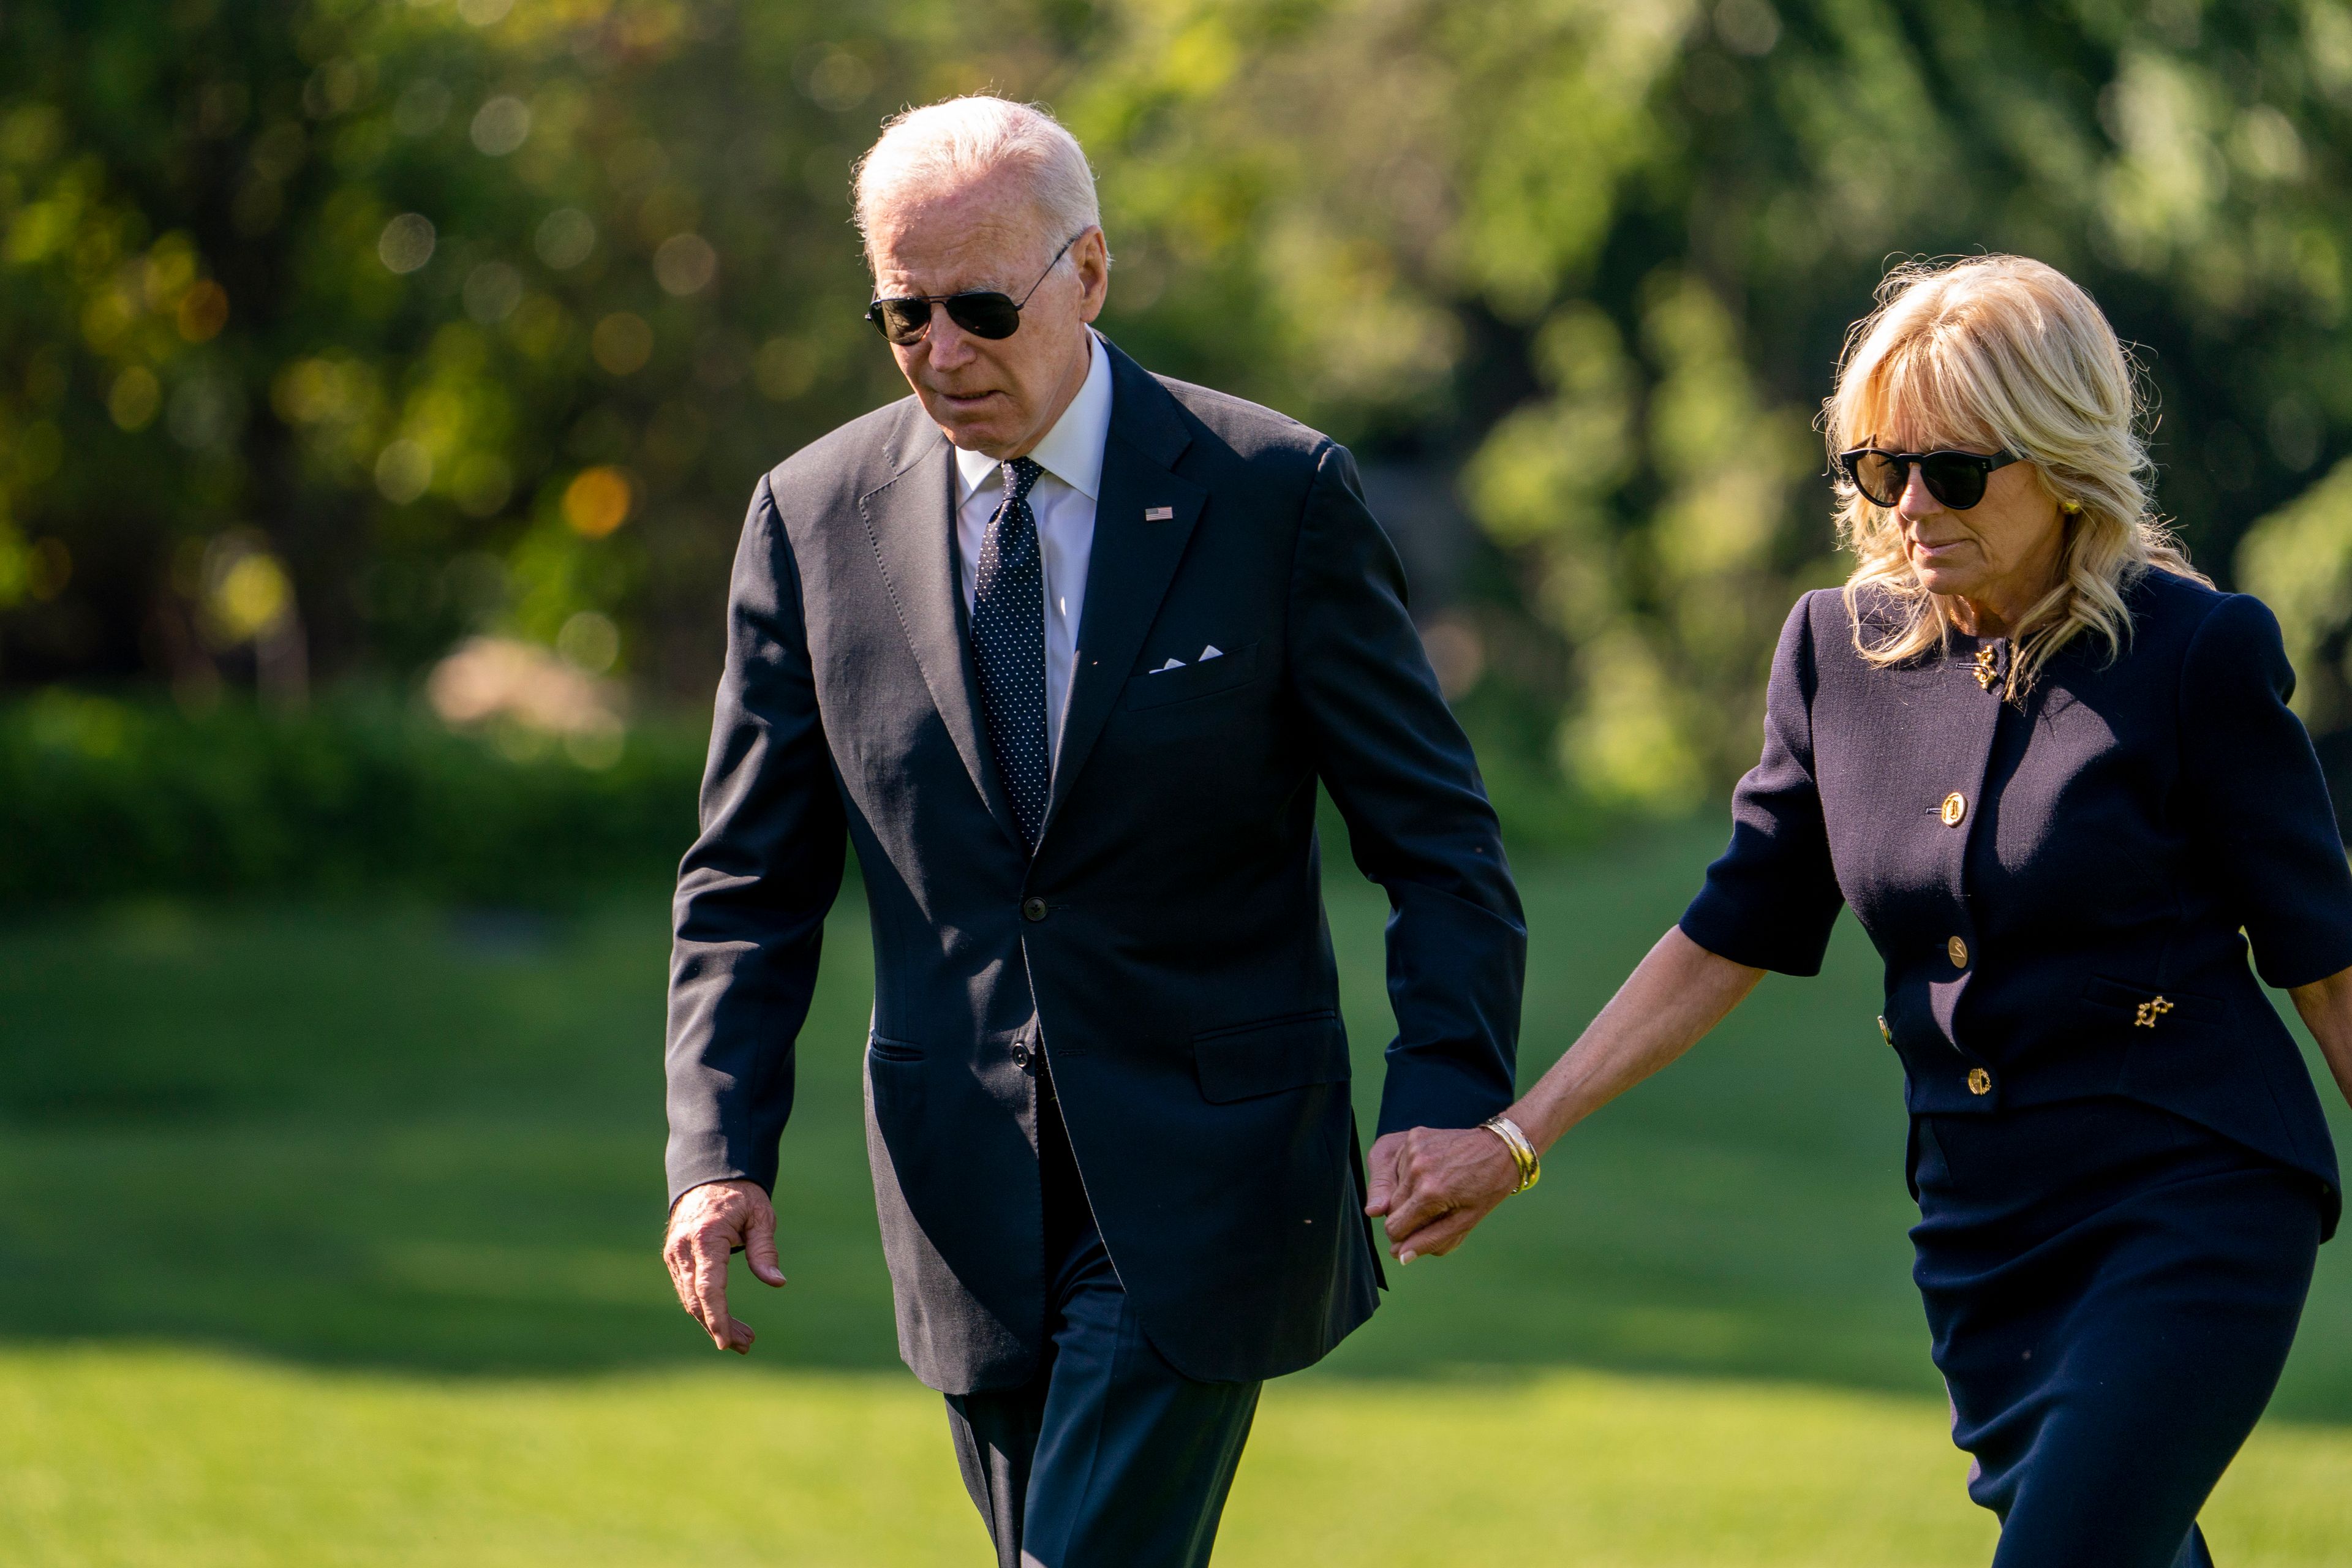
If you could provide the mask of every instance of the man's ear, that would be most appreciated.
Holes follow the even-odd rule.
[[[1110,260],[1103,230],[1096,225],[1072,248],[1079,279],[1085,291],[1081,310],[1082,320],[1090,323],[1097,319],[1107,302]]]

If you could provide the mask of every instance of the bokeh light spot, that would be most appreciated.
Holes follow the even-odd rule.
[[[567,618],[555,639],[558,652],[570,662],[593,674],[603,674],[611,670],[619,657],[620,633],[613,619],[596,611],[581,611]]]
[[[227,321],[229,310],[228,295],[220,285],[208,279],[194,283],[181,299],[176,312],[177,330],[184,341],[194,344],[207,342],[220,332]]]
[[[518,150],[529,137],[531,122],[530,109],[519,99],[509,95],[499,95],[488,100],[475,115],[470,127],[471,140],[479,152],[490,156],[504,156]]]
[[[608,315],[599,321],[592,333],[591,349],[598,365],[616,377],[629,375],[643,368],[652,355],[655,339],[650,326],[638,315],[624,311]]]
[[[226,447],[243,425],[242,391],[233,380],[208,374],[198,374],[183,383],[173,393],[169,403],[167,426],[173,438],[191,451],[215,451]]]
[[[395,129],[404,136],[418,137],[430,133],[444,122],[451,106],[451,94],[445,85],[433,78],[423,78],[410,83],[400,94],[393,107],[393,121]]]
[[[601,772],[614,766],[623,757],[625,747],[625,730],[617,718],[606,717],[598,721],[586,724],[563,735],[563,750],[574,763],[586,770]]]
[[[24,586],[33,599],[44,602],[52,601],[61,595],[71,579],[73,563],[70,551],[64,542],[53,537],[47,537],[35,542],[23,563]]]
[[[385,268],[396,274],[409,274],[422,268],[432,258],[437,238],[433,222],[420,214],[409,213],[397,216],[387,224],[379,240],[378,254]]]
[[[503,262],[491,261],[476,267],[468,276],[462,290],[466,311],[476,322],[488,326],[503,321],[513,312],[523,296],[522,279],[514,268]]]
[[[421,498],[430,485],[435,466],[429,451],[416,440],[403,438],[393,441],[381,450],[375,467],[375,478],[380,493],[396,505],[406,505]]]
[[[508,333],[518,348],[533,359],[545,360],[561,351],[572,336],[573,322],[560,302],[544,294],[531,294],[524,299],[506,325]]]
[[[653,264],[656,280],[666,292],[679,298],[698,292],[713,282],[719,262],[715,250],[701,236],[689,232],[677,234],[664,241],[656,252]]]
[[[215,638],[226,647],[248,641],[273,628],[290,609],[293,587],[283,567],[273,555],[255,549],[236,552],[213,583],[206,605]]]
[[[462,458],[453,475],[453,490],[460,510],[476,518],[490,518],[504,509],[513,490],[512,468],[501,458],[492,453],[474,452]]]
[[[754,359],[754,378],[761,393],[773,401],[785,402],[807,393],[814,380],[814,368],[810,356],[801,345],[789,338],[776,337],[764,343]]]
[[[1782,27],[1779,17],[1768,0],[1720,0],[1714,16],[1716,32],[1728,48],[1742,55],[1759,58],[1770,52],[1778,41]]]
[[[634,497],[629,480],[617,468],[599,466],[583,470],[567,487],[562,505],[567,525],[586,538],[604,538],[615,531],[628,519]]]
[[[108,401],[109,413],[118,426],[126,431],[140,431],[152,421],[159,408],[161,397],[160,384],[152,372],[142,366],[132,366],[121,373],[112,384]]]
[[[804,91],[813,102],[832,112],[846,112],[864,101],[876,84],[872,69],[859,56],[836,47],[827,47],[804,60],[799,73]]]
[[[535,235],[534,247],[541,260],[551,268],[565,271],[584,262],[594,250],[597,236],[594,222],[582,210],[567,207],[554,210],[541,222]]]
[[[467,638],[437,664],[426,682],[426,697],[435,712],[451,727],[491,726],[493,739],[520,761],[539,753],[547,737],[563,736],[567,752],[579,765],[602,769],[619,760],[626,739],[616,688],[551,650],[513,638],[484,636]]]

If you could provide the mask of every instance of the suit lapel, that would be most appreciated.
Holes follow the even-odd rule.
[[[1016,846],[1022,843],[1019,829],[980,733],[976,679],[967,647],[952,541],[955,492],[952,447],[912,404],[893,437],[885,459],[898,467],[893,478],[859,499],[859,509],[903,628],[938,711],[989,813]]]
[[[1078,644],[1054,773],[1052,795],[1042,839],[1069,793],[1125,684],[1207,499],[1206,489],[1171,470],[1192,438],[1173,397],[1153,377],[1106,341],[1113,369],[1113,399]]]

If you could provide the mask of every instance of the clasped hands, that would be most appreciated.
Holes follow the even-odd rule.
[[[1401,1265],[1422,1256],[1443,1256],[1457,1248],[1474,1228],[1520,1185],[1519,1167],[1507,1143],[1484,1126],[1454,1130],[1423,1127],[1379,1137],[1370,1152],[1368,1215],[1383,1220],[1393,1255]]]

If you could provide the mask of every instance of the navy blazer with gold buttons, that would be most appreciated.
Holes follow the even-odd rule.
[[[2187,1118],[2325,1183],[2330,1231],[2341,1205],[2334,1152],[2308,1070],[2246,958],[2273,986],[2295,987],[2352,966],[2352,881],[2320,767],[2305,728],[2285,704],[2294,683],[2275,621],[2260,601],[2149,569],[2126,588],[2133,634],[2119,657],[2081,636],[2056,655],[2021,700],[2002,697],[2007,642],[1951,635],[1937,652],[1890,668],[1865,661],[1842,591],[1809,593],[1788,617],[1770,672],[1763,755],[1736,792],[1733,839],[1680,923],[1700,946],[1738,963],[1800,975],[1818,973],[1840,904],[1850,904],[1885,962],[1885,1033],[1903,1059],[1913,1114],[1994,1114],[2005,1108],[2119,1094]],[[1887,595],[1859,595],[1863,637],[1885,637],[1896,613]]]

